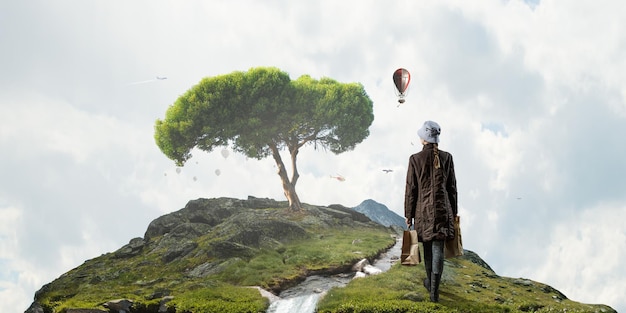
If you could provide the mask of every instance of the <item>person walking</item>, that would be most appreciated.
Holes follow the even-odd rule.
[[[417,132],[423,146],[421,151],[410,156],[406,180],[405,203],[405,216],[407,226],[415,225],[419,242],[423,243],[426,277],[423,282],[424,286],[430,293],[430,301],[439,302],[439,287],[443,270],[444,252],[444,242],[454,238],[454,219],[457,214],[457,192],[453,158],[451,154],[438,148],[439,138],[442,128],[435,122],[427,120]]]

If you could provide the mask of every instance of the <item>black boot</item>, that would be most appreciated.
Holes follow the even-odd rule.
[[[430,284],[431,283],[429,291],[430,291],[430,298],[431,302],[439,302],[439,286],[441,278],[441,276],[442,275],[433,273],[432,272]]]
[[[433,242],[429,241],[423,243],[424,257],[424,266],[427,278],[424,279],[423,284],[426,289],[430,292],[431,281],[432,263],[432,243]]]

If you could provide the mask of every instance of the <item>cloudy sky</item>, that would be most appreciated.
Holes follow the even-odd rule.
[[[182,208],[190,199],[221,197],[245,198],[249,195],[284,200],[273,159],[249,160],[241,155],[197,152],[178,174],[174,163],[162,154],[152,139],[154,123],[178,97],[203,78],[272,65],[288,72],[293,80],[304,74],[363,84],[374,105],[375,118],[368,138],[352,151],[337,155],[310,147],[299,153],[300,178],[297,187],[302,202],[319,205],[342,204],[351,208],[370,198],[402,215],[407,158],[420,149],[416,132],[425,120],[436,120],[442,127],[440,148],[454,154],[465,247],[480,254],[500,275],[527,278],[549,284],[575,301],[607,304],[620,311],[626,311],[624,293],[626,246],[626,144],[626,32],[626,12],[621,1],[486,0],[482,1],[286,1],[210,1],[0,0],[0,299],[0,312],[24,312],[40,287],[87,260],[118,249],[134,237],[142,237],[151,220]],[[412,78],[406,102],[398,107],[391,76],[399,66],[410,70]],[[337,175],[347,178],[342,182],[330,177]]]

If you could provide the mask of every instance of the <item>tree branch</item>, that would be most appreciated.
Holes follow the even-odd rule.
[[[299,152],[299,147],[295,147],[294,149],[290,149],[291,162],[292,168],[292,174],[291,183],[294,188],[296,184],[299,177],[299,173],[298,173],[296,161],[297,161],[297,155]]]

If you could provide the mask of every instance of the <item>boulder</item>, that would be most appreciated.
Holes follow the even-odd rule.
[[[364,258],[356,263],[352,266],[352,271],[357,272],[358,272],[362,271],[365,266],[370,264],[368,260]]]
[[[162,260],[164,263],[168,263],[176,259],[184,257],[198,247],[198,243],[191,241],[184,241],[186,242],[181,242],[177,245],[173,245],[169,247],[166,253],[162,256]]]
[[[134,238],[130,240],[128,244],[124,246],[115,252],[114,254],[116,258],[126,258],[134,256],[140,253],[142,250],[144,246],[145,242],[143,238]]]
[[[209,227],[217,225],[230,216],[243,208],[242,200],[227,198],[207,199],[202,198],[189,201],[183,209],[160,217],[152,221],[149,225],[144,235],[145,240],[148,241],[154,238],[168,233],[178,226],[186,223],[203,224]]]
[[[30,306],[24,313],[44,313],[44,311],[40,304],[36,302],[33,302]]]
[[[174,298],[173,296],[165,296],[160,300],[159,305],[158,313],[163,313],[168,312],[168,310],[166,304]]]
[[[364,266],[362,271],[368,275],[376,275],[382,273],[382,270],[369,264]]]
[[[128,299],[118,299],[114,300],[111,300],[103,304],[103,306],[113,312],[122,313],[129,313],[130,311],[131,306],[133,305],[133,301]]]

